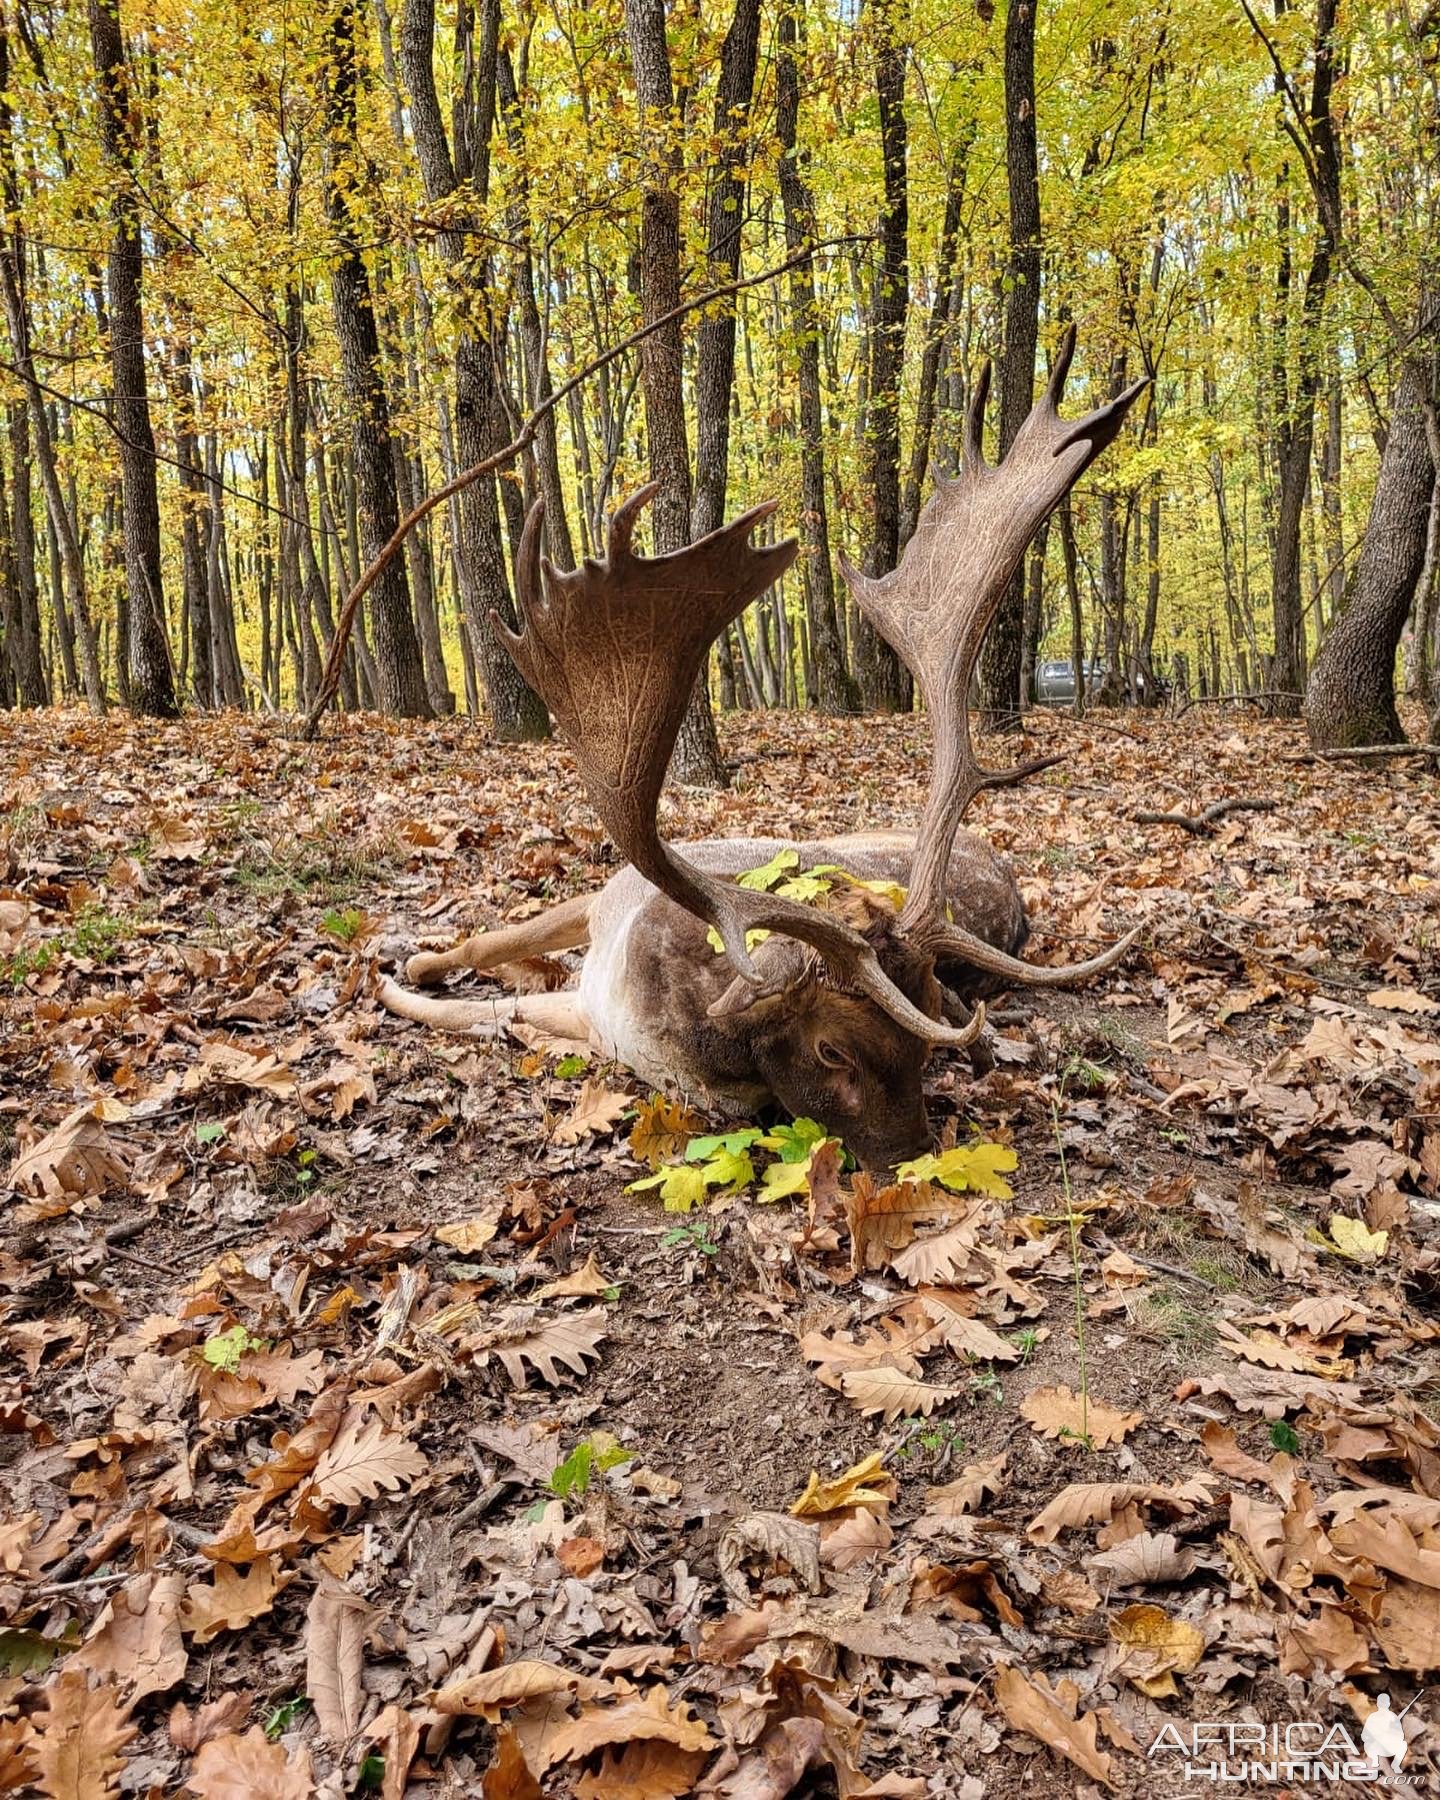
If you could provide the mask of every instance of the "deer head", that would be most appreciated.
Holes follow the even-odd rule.
[[[936,964],[957,961],[1019,985],[1058,985],[1081,980],[1119,961],[1135,933],[1089,961],[1062,968],[1033,966],[990,944],[946,917],[946,886],[952,850],[964,812],[981,788],[1017,777],[983,770],[969,740],[968,689],[985,632],[1015,569],[1043,519],[1115,436],[1143,381],[1078,422],[1062,422],[1057,411],[1074,348],[1073,328],[1066,335],[1049,386],[998,467],[985,464],[980,446],[990,370],[980,377],[967,418],[962,472],[937,488],[893,573],[874,580],[841,563],[859,608],[911,668],[932,719],[935,762],[904,907],[853,923],[842,907],[822,908],[749,889],[696,867],[660,837],[655,811],[680,722],[711,643],[795,559],[796,540],[758,547],[749,536],[776,508],[762,504],[680,552],[642,557],[631,548],[637,515],[656,490],[654,483],[626,499],[612,518],[606,557],[560,572],[541,555],[542,502],[529,513],[517,558],[520,631],[491,618],[525,679],[545,700],[570,746],[589,796],[618,849],[658,890],[719,933],[736,978],[709,1010],[754,1030],[757,1058],[783,1104],[872,1138],[878,1153],[924,1128],[919,1072],[932,1045],[969,1046],[983,1029],[984,1008],[959,1024],[943,1019]],[[758,929],[781,935],[752,957],[746,934]],[[898,1129],[876,1127],[876,1106]]]

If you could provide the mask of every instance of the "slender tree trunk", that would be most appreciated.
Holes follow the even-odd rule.
[[[1000,371],[1000,455],[1005,455],[1032,406],[1038,333],[1041,243],[1034,67],[1036,0],[1009,0],[1005,31],[1006,157],[1010,223],[1004,343]],[[989,730],[1017,729],[1022,704],[1021,683],[1024,637],[1024,562],[1011,579],[986,639],[980,666],[982,719]]]
[[[22,707],[42,707],[48,703],[49,695],[43,659],[31,475],[30,415],[27,402],[22,399],[9,407],[9,433],[12,459],[10,551],[14,579],[4,644],[11,664],[16,699]]]
[[[325,103],[329,154],[324,201],[334,240],[331,269],[331,293],[347,405],[349,409],[362,557],[367,564],[380,553],[399,521],[389,413],[371,285],[361,250],[360,228],[352,209],[352,191],[361,166],[357,138],[357,90],[356,9],[353,0],[342,0],[329,19]],[[369,593],[382,708],[400,717],[432,717],[403,558],[393,557]]]
[[[802,495],[801,537],[804,548],[804,577],[817,706],[822,713],[845,714],[860,710],[860,693],[847,668],[838,615],[828,525],[820,371],[820,323],[812,261],[798,263],[790,276],[790,314],[797,359]],[[782,150],[778,176],[785,216],[786,252],[793,255],[814,242],[816,227],[813,195],[808,182],[808,155],[798,143],[799,83],[797,65],[798,10],[803,0],[794,0],[781,10],[776,78],[776,129]]]
[[[1435,467],[1427,437],[1426,407],[1434,405],[1434,374],[1428,358],[1410,357],[1404,367],[1352,589],[1315,662],[1305,697],[1305,716],[1312,747],[1335,748],[1405,741],[1395,702],[1395,662],[1399,640],[1416,595],[1424,560]]]
[[[884,207],[880,225],[881,251],[871,304],[868,403],[864,441],[865,473],[871,501],[870,539],[864,560],[865,572],[876,577],[895,569],[900,549],[900,397],[909,296],[908,235],[908,137],[904,103],[908,49],[896,33],[901,0],[873,0],[872,27],[875,33],[875,76],[884,164]],[[863,699],[870,710],[894,712],[908,709],[911,701],[911,679],[893,650],[863,617],[855,631],[855,663]]]
[[[680,232],[676,133],[678,129],[665,31],[664,0],[625,0],[626,27],[640,116],[644,175],[641,209],[639,276],[642,316],[647,325],[677,307],[680,301]],[[691,481],[683,402],[683,343],[679,320],[646,339],[640,351],[650,472],[659,489],[653,507],[653,541],[657,554],[681,549],[690,541]],[[702,671],[680,729],[671,766],[676,780],[694,785],[723,787],[725,779],[711,711],[706,672]]]
[[[468,2],[457,13],[457,58],[466,77],[455,110],[455,155],[447,136],[434,82],[434,0],[406,0],[399,38],[399,63],[410,98],[410,121],[426,195],[432,204],[449,199],[467,182],[482,201],[488,189],[488,151],[497,76],[498,0],[485,0],[480,43],[474,42]],[[456,557],[465,630],[479,666],[494,734],[502,741],[542,740],[550,734],[548,711],[523,681],[489,622],[492,610],[513,627],[517,619],[507,577],[495,482],[487,477],[472,484],[459,498],[457,510],[461,528]],[[472,466],[488,455],[494,402],[494,367],[476,296],[464,292],[476,249],[462,218],[439,236],[439,251],[451,268],[459,291],[461,327],[455,347],[455,448],[461,466]]]
[[[168,718],[178,712],[165,620],[155,448],[149,408],[142,295],[143,255],[132,178],[136,157],[134,101],[126,61],[117,0],[88,0],[91,46],[99,99],[99,134],[114,184],[111,201],[112,238],[107,270],[109,343],[121,472],[125,576],[128,604],[124,646],[129,706],[141,713]]]

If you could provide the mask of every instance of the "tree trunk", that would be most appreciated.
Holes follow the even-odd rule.
[[[1004,342],[1000,371],[1000,455],[1005,455],[1032,406],[1038,331],[1041,243],[1034,68],[1035,34],[1035,0],[1009,0],[1005,31],[1006,160],[1009,201],[1009,260]],[[986,639],[980,666],[982,721],[987,730],[1018,729],[1022,704],[1021,677],[1024,648],[1025,575],[1023,558],[1007,587]]]
[[[1418,357],[1405,362],[1372,505],[1350,593],[1315,662],[1305,697],[1305,714],[1311,746],[1320,750],[1406,741],[1395,703],[1395,655],[1424,564],[1428,519],[1435,472],[1426,430],[1426,381],[1434,378]]]
[[[92,54],[99,95],[99,134],[114,183],[111,199],[112,238],[107,269],[109,344],[121,472],[125,577],[128,604],[123,652],[127,668],[128,705],[139,713],[171,718],[178,713],[165,620],[155,450],[148,399],[142,295],[143,255],[132,180],[136,155],[134,106],[116,0],[88,0]]]
[[[801,534],[804,556],[804,579],[813,663],[815,702],[822,713],[847,714],[860,710],[860,693],[848,670],[840,630],[828,529],[819,350],[820,320],[811,260],[796,265],[790,277],[790,311],[797,356],[802,496]],[[816,229],[814,200],[808,181],[808,156],[798,145],[799,83],[797,65],[797,13],[800,0],[781,9],[776,77],[776,131],[782,150],[779,173],[788,255],[813,244]]]
[[[346,402],[351,414],[351,431],[362,560],[366,564],[376,558],[396,528],[399,519],[392,452],[389,408],[382,368],[373,296],[361,249],[360,225],[352,213],[351,197],[361,166],[357,137],[357,65],[355,0],[343,0],[331,16],[328,31],[325,109],[329,154],[325,185],[325,209],[335,239],[331,270],[331,294]],[[432,717],[403,557],[392,557],[368,595],[383,710],[402,717]]]
[[[908,48],[895,36],[897,0],[874,0],[872,26],[876,35],[875,68],[884,168],[884,208],[880,224],[881,254],[871,309],[867,421],[864,435],[865,471],[871,498],[870,540],[864,560],[865,573],[878,577],[895,569],[900,549],[900,395],[909,297],[907,128],[904,104]],[[863,617],[855,631],[855,659],[862,697],[870,710],[893,712],[907,710],[911,702],[911,678],[892,649]]]
[[[665,30],[664,0],[626,0],[625,19],[640,118],[643,163],[639,271],[642,318],[647,325],[680,304],[680,228],[675,109]],[[653,545],[659,555],[677,550],[690,542],[691,480],[683,401],[683,346],[679,320],[646,339],[640,350],[650,472],[659,489],[653,505]],[[724,786],[725,778],[709,700],[707,662],[680,727],[671,772],[682,783],[712,787]]]
[[[8,409],[12,460],[10,553],[13,582],[6,622],[4,647],[10,662],[16,699],[21,707],[43,707],[49,700],[42,650],[31,475],[30,414],[23,398]]]

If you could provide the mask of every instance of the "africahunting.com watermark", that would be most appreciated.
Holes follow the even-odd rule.
[[[1360,1732],[1359,1744],[1344,1725],[1304,1721],[1276,1724],[1242,1721],[1167,1723],[1149,1747],[1147,1760],[1188,1781],[1209,1781],[1227,1784],[1297,1782],[1344,1784],[1364,1782],[1372,1785],[1406,1787],[1401,1771],[1411,1748],[1402,1720],[1415,1702],[1398,1712],[1392,1710],[1389,1694],[1382,1693]]]

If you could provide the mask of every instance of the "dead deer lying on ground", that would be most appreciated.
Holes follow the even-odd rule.
[[[935,769],[918,833],[839,837],[786,846],[771,840],[710,841],[675,848],[660,836],[655,811],[683,712],[712,642],[796,557],[796,541],[754,547],[749,533],[775,509],[764,504],[680,552],[648,559],[631,550],[636,517],[655,487],[637,492],[613,515],[606,560],[561,573],[540,556],[541,506],[531,509],[516,561],[521,630],[496,623],[519,669],[552,711],[602,823],[629,864],[596,895],[569,900],[530,922],[469,938],[450,953],[412,957],[407,978],[426,984],[458,969],[488,970],[534,955],[587,946],[578,989],[497,1000],[425,997],[382,980],[379,996],[390,1011],[440,1028],[489,1034],[517,1021],[580,1040],[658,1085],[669,1081],[744,1116],[772,1098],[792,1114],[821,1120],[869,1167],[886,1167],[929,1147],[921,1074],[932,1046],[974,1047],[985,1023],[981,994],[1001,986],[1074,984],[1115,964],[1133,941],[1133,932],[1099,956],[1067,968],[1041,967],[1018,960],[1029,929],[1011,869],[984,841],[959,829],[966,808],[982,789],[1011,782],[1056,759],[995,773],[979,766],[969,737],[968,690],[986,629],[1038,526],[1116,434],[1143,381],[1076,423],[1057,415],[1075,340],[1069,332],[1049,385],[998,467],[985,464],[981,448],[989,369],[979,379],[966,421],[961,474],[939,484],[894,572],[874,580],[841,563],[857,606],[912,670],[933,724]],[[815,905],[736,881],[787,848],[798,852],[797,870],[830,866]],[[900,905],[873,888],[905,878]]]

